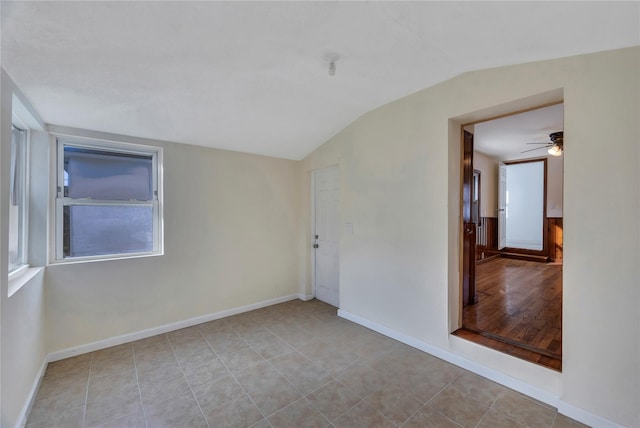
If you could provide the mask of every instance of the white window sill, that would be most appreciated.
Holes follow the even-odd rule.
[[[8,288],[8,297],[10,297],[14,294],[34,277],[41,271],[44,270],[44,267],[31,267],[26,265],[13,272],[9,275]]]
[[[160,256],[164,256],[164,250],[160,252],[140,253],[128,253],[111,256],[107,255],[80,257],[67,258],[59,260],[54,260],[49,263],[49,266],[72,264],[84,263],[99,262],[131,259],[153,257]]]

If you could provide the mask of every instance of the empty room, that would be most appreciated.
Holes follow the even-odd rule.
[[[640,126],[640,2],[200,2],[2,1],[0,66],[0,403],[2,427],[367,427],[400,426],[495,427],[640,427]],[[524,212],[533,235],[520,233],[517,213]],[[518,210],[517,201],[538,202]]]

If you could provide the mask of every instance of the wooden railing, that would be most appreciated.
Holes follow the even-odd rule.
[[[497,253],[498,239],[498,227],[497,218],[493,217],[481,217],[481,221],[477,227],[476,236],[476,261]]]

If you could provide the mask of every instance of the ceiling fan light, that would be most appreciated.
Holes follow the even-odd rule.
[[[554,145],[548,149],[548,153],[553,156],[561,156],[563,151],[562,148],[557,145]]]

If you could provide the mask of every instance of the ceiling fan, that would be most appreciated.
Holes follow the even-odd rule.
[[[536,150],[548,148],[548,153],[553,156],[561,156],[563,152],[563,131],[560,131],[549,134],[550,142],[532,143],[525,143],[528,144],[534,144],[543,145],[542,147],[538,147],[528,150],[523,151],[522,153],[530,152]]]

